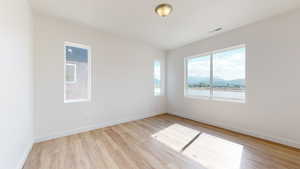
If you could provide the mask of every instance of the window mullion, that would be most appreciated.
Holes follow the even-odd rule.
[[[214,97],[213,96],[213,53],[211,53],[210,56],[210,98]]]

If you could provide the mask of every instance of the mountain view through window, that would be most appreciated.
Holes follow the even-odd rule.
[[[190,58],[187,58],[186,65],[187,69],[186,86],[186,95],[193,96],[203,96],[213,98],[225,98],[236,100],[245,100],[245,81],[246,69],[245,61],[246,57],[245,54],[246,50],[245,47],[241,47],[228,50],[224,50],[220,52],[213,52],[206,56],[202,56]]]

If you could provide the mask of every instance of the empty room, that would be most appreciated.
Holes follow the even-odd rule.
[[[117,0],[0,0],[0,37],[1,51],[0,74],[2,79],[0,86],[1,99],[0,106],[0,169],[300,169],[300,0],[131,0],[127,1]]]

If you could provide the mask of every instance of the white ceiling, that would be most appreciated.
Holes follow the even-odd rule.
[[[217,33],[208,33],[212,30],[219,27],[223,27],[222,32],[226,31],[276,15],[300,7],[300,0],[167,0],[163,1],[159,0],[30,0],[33,9],[39,12],[49,15],[59,17],[98,28],[103,31],[110,32],[149,43],[162,49],[171,49],[199,40],[215,35]],[[174,9],[173,13],[169,16],[165,18],[157,16],[153,11],[156,5],[165,2],[172,4]]]

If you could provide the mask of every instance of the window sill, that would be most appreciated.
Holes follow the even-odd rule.
[[[216,98],[205,96],[194,96],[186,95],[183,97],[191,99],[198,99],[203,100],[214,101],[227,102],[240,103],[245,104],[246,102],[246,100],[241,100],[226,98]]]

